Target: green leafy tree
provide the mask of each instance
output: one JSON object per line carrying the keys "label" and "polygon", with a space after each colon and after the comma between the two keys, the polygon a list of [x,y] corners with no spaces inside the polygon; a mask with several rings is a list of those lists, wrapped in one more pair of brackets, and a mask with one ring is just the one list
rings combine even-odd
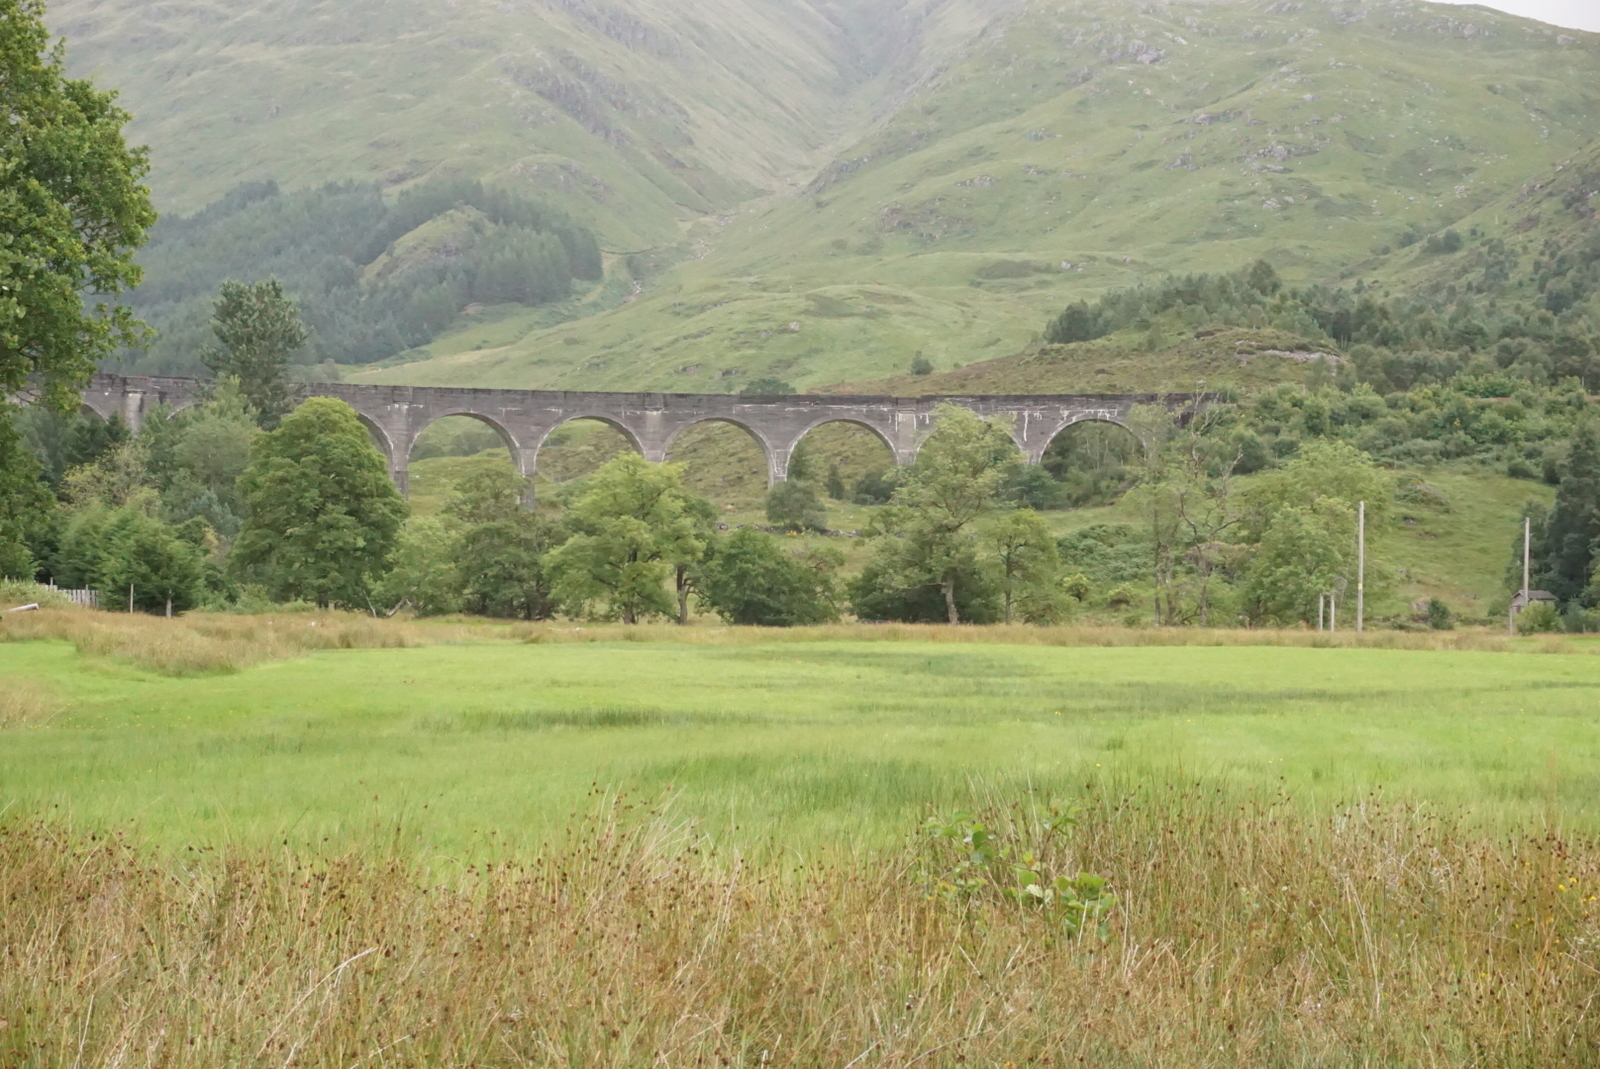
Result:
{"label": "green leafy tree", "polygon": [[1557,489],[1556,500],[1545,521],[1539,556],[1534,561],[1534,587],[1548,590],[1563,602],[1579,601],[1586,594],[1594,569],[1596,543],[1600,536],[1600,428],[1593,419],[1583,419],[1575,427],[1566,466]]}
{"label": "green leafy tree", "polygon": [[403,529],[392,559],[392,568],[377,585],[375,597],[379,604],[395,610],[408,604],[418,616],[439,616],[460,611],[462,604],[461,573],[457,564],[458,534],[437,517],[413,517]]}
{"label": "green leafy tree", "polygon": [[384,458],[377,452],[354,411],[344,401],[313,397],[284,419],[278,428],[258,439],[240,483],[248,513],[229,563],[242,578],[261,583],[276,600],[308,600],[322,606],[370,608],[373,584],[385,574],[407,512],[407,505],[389,479]]}
{"label": "green leafy tree", "polygon": [[1245,503],[1245,526],[1249,541],[1259,540],[1275,515],[1284,507],[1302,507],[1326,498],[1336,499],[1353,508],[1361,501],[1367,502],[1369,523],[1381,521],[1389,509],[1395,490],[1393,476],[1379,468],[1370,456],[1345,441],[1321,439],[1305,443],[1287,464],[1260,477],[1243,496]]}
{"label": "green leafy tree", "polygon": [[1052,344],[1069,344],[1097,339],[1107,332],[1099,313],[1082,300],[1067,307],[1048,327],[1045,335],[1046,341]]}
{"label": "green leafy tree", "polygon": [[1248,285],[1260,295],[1266,297],[1276,294],[1281,287],[1281,283],[1275,270],[1270,263],[1264,260],[1258,260],[1249,268],[1246,278]]}
{"label": "green leafy tree", "polygon": [[701,601],[730,624],[781,627],[826,623],[838,619],[837,592],[834,575],[843,562],[843,555],[832,549],[814,550],[798,556],[787,551],[778,539],[747,527],[722,538],[702,570],[698,594]]}
{"label": "green leafy tree", "polygon": [[195,516],[202,517],[227,544],[237,537],[245,508],[239,492],[239,480],[248,465],[255,442],[261,434],[257,418],[233,379],[225,380],[205,403],[185,410],[170,419],[158,418],[149,422],[142,436],[147,446],[147,465],[150,479],[161,492],[164,514],[169,522],[182,523]]}
{"label": "green leafy tree", "polygon": [[827,513],[817,492],[809,483],[792,478],[777,483],[768,494],[766,502],[766,517],[770,524],[792,531],[823,531],[827,525]]}
{"label": "green leafy tree", "polygon": [[1001,516],[984,531],[984,538],[1001,593],[1003,622],[1010,624],[1018,613],[1029,623],[1053,622],[1065,612],[1064,594],[1059,586],[1060,560],[1055,539],[1038,514],[1030,509],[1020,509]]}
{"label": "green leafy tree", "polygon": [[216,376],[236,379],[241,393],[258,415],[262,427],[273,428],[291,408],[290,389],[287,370],[292,357],[309,340],[296,303],[287,297],[280,281],[273,279],[249,285],[233,280],[224,281],[214,308],[211,326],[220,346],[207,350],[202,361]]}
{"label": "green leafy tree", "polygon": [[150,484],[148,465],[148,443],[143,439],[131,439],[121,443],[91,463],[69,470],[62,481],[61,496],[74,507],[102,506],[115,507],[136,503],[147,507],[156,495]]}
{"label": "green leafy tree", "polygon": [[1516,627],[1519,634],[1555,633],[1563,630],[1562,615],[1557,607],[1547,602],[1538,602],[1529,606],[1516,616]]}
{"label": "green leafy tree", "polygon": [[689,622],[689,597],[697,592],[702,574],[700,567],[712,549],[717,521],[716,509],[707,498],[688,494],[684,504],[686,518],[699,540],[684,540],[672,557],[673,581],[677,602],[677,624],[685,627]]}
{"label": "green leafy tree", "polygon": [[1219,594],[1226,595],[1228,564],[1238,553],[1233,544],[1240,518],[1233,490],[1233,465],[1238,454],[1220,448],[1210,433],[1221,418],[1215,411],[1199,415],[1186,426],[1178,427],[1167,410],[1158,406],[1140,406],[1129,417],[1139,439],[1152,445],[1145,453],[1144,480],[1131,499],[1143,514],[1147,525],[1156,622],[1168,626],[1211,623]]}
{"label": "green leafy tree", "polygon": [[90,82],[65,78],[62,48],[51,46],[41,0],[0,0],[0,207],[0,574],[32,575],[28,536],[46,524],[50,498],[39,491],[37,461],[23,449],[13,420],[18,408],[9,400],[29,388],[43,405],[62,414],[76,409],[81,388],[98,363],[121,346],[141,344],[146,333],[127,308],[104,299],[137,286],[141,273],[132,258],[155,219],[148,190],[140,183],[149,168],[145,150],[127,148],[122,131],[131,116],[115,105],[115,93],[96,90]]}
{"label": "green leafy tree", "polygon": [[[1370,528],[1380,523],[1394,495],[1394,477],[1378,468],[1371,458],[1346,442],[1323,439],[1305,443],[1289,463],[1262,476],[1244,495],[1243,541],[1257,548],[1247,567],[1243,593],[1245,614],[1255,623],[1284,623],[1315,620],[1317,596],[1342,584],[1353,584],[1356,570],[1358,504],[1366,501]],[[1382,572],[1369,560],[1369,598],[1380,587]]]}
{"label": "green leafy tree", "polygon": [[46,522],[51,504],[50,494],[40,479],[42,469],[33,453],[26,448],[14,423],[0,406],[0,578],[29,579],[34,578],[36,563],[29,545]]}
{"label": "green leafy tree", "polygon": [[[949,613],[944,583],[931,580],[918,582],[899,570],[891,553],[875,552],[867,561],[862,570],[847,586],[852,613],[863,621],[895,621],[909,623],[948,623]],[[971,624],[997,623],[1001,618],[1000,592],[992,570],[979,562],[976,544],[964,545],[952,563],[955,576],[954,589],[959,620]]]}
{"label": "green leafy tree", "polygon": [[837,467],[831,467],[828,472],[826,480],[826,491],[829,498],[841,501],[846,499],[848,492],[841,473]]}
{"label": "green leafy tree", "polygon": [[140,183],[148,170],[147,150],[127,148],[122,132],[131,117],[115,104],[115,93],[96,90],[90,82],[65,78],[62,48],[51,46],[41,0],[0,0],[0,93],[6,121],[0,123],[0,301],[0,397],[13,397],[36,375],[43,399],[61,412],[75,410],[79,390],[100,360],[110,357],[119,346],[141,344],[145,333],[126,308],[100,300],[136,286],[141,275],[132,258],[155,219],[148,190]]}
{"label": "green leafy tree", "polygon": [[666,584],[680,564],[687,568],[704,554],[706,539],[692,495],[682,488],[682,465],[654,465],[629,452],[613,458],[589,478],[581,496],[571,506],[566,517],[573,537],[550,553],[548,560],[556,595],[573,608],[598,603],[602,614],[632,624],[651,616],[672,616],[675,606]]}
{"label": "green leafy tree", "polygon": [[133,504],[112,506],[96,501],[73,511],[65,518],[50,565],[53,580],[66,587],[100,589],[108,606],[124,605],[131,588],[137,610],[162,614],[170,597],[174,612],[186,611],[197,603],[203,592],[206,575],[205,528],[176,529],[149,514],[156,501],[149,493]]}
{"label": "green leafy tree", "polygon": [[203,594],[206,575],[206,554],[203,546],[180,536],[178,531],[134,505],[115,510],[99,532],[102,543],[90,583],[112,603],[118,605],[123,594],[131,591],[134,607],[143,612],[162,615],[169,607],[174,614],[194,608]]}
{"label": "green leafy tree", "polygon": [[910,590],[934,583],[942,589],[948,623],[961,623],[959,583],[973,571],[966,563],[976,558],[977,523],[1003,507],[998,495],[1019,459],[1008,429],[998,420],[981,418],[966,409],[944,403],[936,413],[935,428],[903,483],[895,490],[890,507],[879,517],[872,573],[895,589]]}
{"label": "green leafy tree", "polygon": [[1020,508],[1046,510],[1061,507],[1066,498],[1062,485],[1040,464],[1014,465],[1006,485],[1002,488],[1001,496]]}
{"label": "green leafy tree", "polygon": [[1315,619],[1318,595],[1336,588],[1340,581],[1354,574],[1354,556],[1356,548],[1356,515],[1347,503],[1335,498],[1322,498],[1308,505],[1289,507],[1277,511],[1269,523],[1247,573],[1243,591],[1246,616],[1255,624],[1288,624]]}
{"label": "green leafy tree", "polygon": [[562,541],[565,532],[560,525],[524,507],[530,481],[503,467],[476,472],[459,482],[444,514],[458,529],[451,552],[456,564],[462,601],[468,611],[492,617],[538,620],[551,618],[559,607],[544,557]]}

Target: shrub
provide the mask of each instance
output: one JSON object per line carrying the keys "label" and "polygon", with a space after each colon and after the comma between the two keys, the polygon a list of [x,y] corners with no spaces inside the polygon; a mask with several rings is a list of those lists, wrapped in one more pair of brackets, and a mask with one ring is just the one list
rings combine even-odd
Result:
{"label": "shrub", "polygon": [[1555,605],[1545,602],[1538,602],[1524,609],[1516,618],[1517,633],[1526,635],[1530,634],[1553,633],[1563,630],[1562,616]]}
{"label": "shrub", "polygon": [[1139,595],[1131,584],[1121,584],[1107,593],[1106,600],[1106,607],[1110,609],[1126,608],[1132,605]]}
{"label": "shrub", "polygon": [[1085,601],[1092,592],[1092,583],[1086,576],[1080,573],[1076,573],[1062,577],[1060,581],[1061,588],[1066,595],[1079,602]]}
{"label": "shrub", "polygon": [[744,528],[727,535],[701,570],[697,586],[699,600],[730,624],[783,627],[826,623],[838,619],[837,593],[833,574],[843,562],[842,554],[831,550],[812,551],[798,556],[787,551],[780,541],[755,529]]}
{"label": "shrub", "polygon": [[796,393],[794,386],[784,380],[769,376],[752,379],[740,392],[743,396],[778,396],[791,395]]}
{"label": "shrub", "polygon": [[1426,606],[1425,621],[1432,630],[1451,630],[1454,626],[1453,616],[1449,607],[1444,601],[1438,598],[1431,598]]}
{"label": "shrub", "polygon": [[[908,623],[947,623],[948,615],[943,589],[939,583],[931,582],[909,587],[900,587],[890,578],[888,566],[882,560],[872,560],[849,586],[852,612],[864,621],[894,621]],[[955,588],[958,613],[963,623],[982,624],[998,622],[1002,615],[999,590],[993,578],[970,555],[957,562]]]}
{"label": "shrub", "polygon": [[857,482],[852,496],[855,503],[862,505],[877,505],[886,504],[892,497],[899,482],[896,472],[872,471],[862,476]]}
{"label": "shrub", "polygon": [[826,528],[827,516],[818,494],[809,484],[795,479],[778,482],[768,494],[766,504],[766,517],[771,524],[793,531],[822,530]]}

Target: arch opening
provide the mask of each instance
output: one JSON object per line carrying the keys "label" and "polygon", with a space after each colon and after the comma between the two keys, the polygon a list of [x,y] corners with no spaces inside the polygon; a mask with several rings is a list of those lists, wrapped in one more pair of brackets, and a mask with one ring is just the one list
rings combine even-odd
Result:
{"label": "arch opening", "polygon": [[622,428],[612,421],[597,417],[578,417],[562,423],[547,435],[538,448],[534,466],[536,498],[541,501],[553,501],[552,491],[591,474],[616,456],[629,452],[641,452],[636,441]]}
{"label": "arch opening", "polygon": [[829,508],[831,526],[859,526],[864,520],[862,509],[887,503],[895,488],[898,469],[892,448],[881,432],[867,424],[855,420],[837,419],[821,423],[808,430],[797,444],[790,460],[789,478],[811,484]]}
{"label": "arch opening", "polygon": [[1110,505],[1135,485],[1144,450],[1139,438],[1127,427],[1105,420],[1088,419],[1069,424],[1056,434],[1046,448],[1040,466],[1053,483],[1058,508],[1077,508]]}
{"label": "arch opening", "polygon": [[[409,496],[413,513],[419,515],[433,515],[443,511],[460,481],[484,471],[499,470],[517,473],[510,436],[494,422],[471,414],[460,413],[440,417],[423,429],[412,442],[407,460]],[[369,433],[383,434],[369,423]]]}
{"label": "arch opening", "polygon": [[766,445],[749,427],[735,421],[712,419],[691,424],[673,437],[668,446],[667,461],[685,464],[684,483],[687,489],[708,499],[727,515],[761,510],[769,487],[769,457]]}
{"label": "arch opening", "polygon": [[378,450],[392,466],[394,459],[394,451],[392,443],[387,435],[378,425],[363,414],[357,410],[356,415],[358,420],[365,429],[374,448]]}

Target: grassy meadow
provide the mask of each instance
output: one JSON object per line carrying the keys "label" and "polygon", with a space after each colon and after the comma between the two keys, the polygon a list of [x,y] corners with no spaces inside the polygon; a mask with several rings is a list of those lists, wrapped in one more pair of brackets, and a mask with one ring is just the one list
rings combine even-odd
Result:
{"label": "grassy meadow", "polygon": [[[241,662],[229,673],[198,671],[203,660],[156,662],[149,646],[83,640],[0,643],[0,680],[55,702],[47,723],[6,731],[0,795],[29,811],[49,809],[96,827],[130,822],[163,847],[280,842],[358,844],[380,833],[456,856],[533,848],[561,826],[595,784],[658,802],[744,848],[880,847],[900,841],[929,804],[957,805],[976,782],[1058,790],[1174,778],[1248,789],[1276,786],[1321,805],[1378,793],[1463,810],[1492,824],[1594,827],[1600,751],[1600,660],[1552,655],[1489,636],[1372,636],[1435,648],[1400,649],[1246,645],[1246,634],[1217,634],[1223,645],[1135,645],[1141,632],[1017,628],[975,641],[940,641],[940,628],[834,627],[788,634],[695,627],[686,642],[669,629],[379,625],[355,623],[364,630],[320,643],[391,648],[282,648],[276,658]],[[285,616],[258,630],[332,635],[340,619]],[[1586,649],[1558,639],[1551,649]]]}
{"label": "grassy meadow", "polygon": [[[1511,640],[1475,631],[1438,635],[838,626],[803,630],[383,622],[319,614],[163,620],[49,609],[0,624],[0,1065],[182,1066],[930,1067],[1094,1064],[1115,1067],[1592,1066],[1600,1056],[1600,1026],[1588,1010],[1600,990],[1600,848],[1595,844],[1600,646],[1575,639]],[[1026,891],[1085,871],[1109,880],[1104,915],[1075,929],[1068,892]],[[953,841],[918,834],[927,816],[960,811]]]}

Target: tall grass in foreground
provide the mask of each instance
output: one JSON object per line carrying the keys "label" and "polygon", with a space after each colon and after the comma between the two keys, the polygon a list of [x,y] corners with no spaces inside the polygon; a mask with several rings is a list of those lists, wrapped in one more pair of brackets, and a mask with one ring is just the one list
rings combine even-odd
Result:
{"label": "tall grass in foreground", "polygon": [[[121,840],[15,818],[0,830],[0,1064],[157,1066],[804,1067],[1102,1066],[1106,1067],[1585,1066],[1600,1064],[1599,847],[1554,835],[1494,840],[1446,817],[1369,803],[1314,817],[1283,799],[1160,785],[1088,797],[1068,863],[1110,876],[1120,900],[1106,938],[1066,939],[1044,916],[996,895],[965,905],[928,892],[927,847],[799,865],[702,853],[691,828],[610,807],[528,862],[464,870],[442,883],[402,856],[193,855],[182,864],[152,860]],[[1020,809],[989,814],[1001,828],[1027,815]]]}

